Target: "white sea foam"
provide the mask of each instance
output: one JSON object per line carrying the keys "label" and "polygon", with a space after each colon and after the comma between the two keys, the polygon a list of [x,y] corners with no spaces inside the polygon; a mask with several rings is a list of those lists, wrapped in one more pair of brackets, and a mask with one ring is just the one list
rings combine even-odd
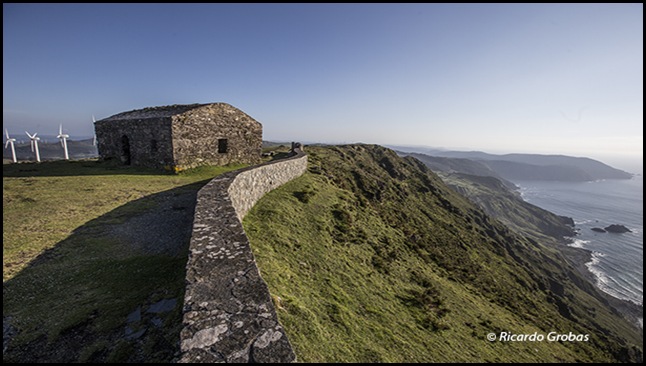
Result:
{"label": "white sea foam", "polygon": [[573,240],[573,242],[569,244],[568,245],[568,246],[578,248],[584,248],[585,244],[589,243],[590,242],[589,240],[585,240],[574,238],[569,238]]}
{"label": "white sea foam", "polygon": [[597,267],[601,259],[607,255],[593,250],[592,254],[591,261],[585,264],[589,271],[595,276],[596,280],[596,284],[598,288],[610,295],[617,298],[624,300],[635,301],[621,292],[616,290],[617,283],[611,278],[602,270]]}
{"label": "white sea foam", "polygon": [[631,234],[637,236],[641,234],[643,229],[641,228],[639,228],[629,227],[629,230],[632,231],[626,234]]}
{"label": "white sea foam", "polygon": [[[557,214],[573,218],[578,235],[569,238],[569,246],[594,251],[590,261],[586,266],[593,273],[597,287],[612,296],[638,303],[643,302],[643,188],[642,177],[634,177],[630,180],[601,180],[588,184],[561,182],[534,182],[521,184],[528,188],[521,191],[525,200]],[[623,224],[633,232],[621,234],[600,234],[591,230],[594,227],[605,227],[614,223]],[[601,253],[607,254],[605,258]]]}

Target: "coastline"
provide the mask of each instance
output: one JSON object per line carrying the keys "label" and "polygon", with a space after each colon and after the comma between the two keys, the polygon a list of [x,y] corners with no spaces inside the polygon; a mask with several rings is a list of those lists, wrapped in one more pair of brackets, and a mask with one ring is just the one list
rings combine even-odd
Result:
{"label": "coastline", "polygon": [[[546,187],[539,185],[534,191],[550,193],[546,195],[534,194],[528,197],[523,189],[524,185],[519,182],[514,182],[521,187],[520,191],[523,201],[536,205],[555,214],[575,218],[581,222],[573,221],[569,226],[575,231],[574,235],[559,237],[554,236],[561,245],[560,249],[565,259],[576,271],[580,277],[586,280],[586,284],[578,283],[579,287],[597,298],[617,313],[621,315],[640,330],[643,330],[643,303],[615,297],[611,293],[605,292],[600,284],[600,279],[596,273],[599,257],[596,252],[605,250],[588,244],[592,238],[581,230],[590,230],[594,223],[607,217],[603,215],[604,210],[615,209],[616,199],[627,200],[631,198],[625,195],[613,185],[607,186],[613,180],[592,182],[602,184],[603,192],[609,191],[613,199],[612,204],[608,205],[608,198],[599,199],[602,204],[598,204],[595,197],[600,192],[590,189],[590,185],[580,191],[589,196],[593,196],[593,205],[587,208],[597,211],[591,213],[563,205],[557,200],[562,199],[570,199],[563,194],[568,190],[550,190],[550,186]],[[621,223],[635,222],[629,217],[620,218],[613,214],[610,224],[613,219]],[[638,186],[641,193],[641,186],[639,185],[621,186],[621,189],[632,189]],[[576,188],[567,187],[570,192],[579,192]],[[634,181],[639,174],[633,174],[630,181]],[[570,204],[578,203],[574,198]],[[546,205],[540,205],[541,201]],[[542,199],[548,197],[546,201]]]}
{"label": "coastline", "polygon": [[643,331],[643,306],[630,301],[617,298],[605,292],[597,286],[597,279],[594,273],[590,271],[587,264],[592,262],[593,251],[586,249],[567,245],[572,243],[569,238],[563,238],[564,240],[562,253],[566,259],[591,286],[595,291],[597,296],[605,303],[614,310],[620,314],[639,329]]}

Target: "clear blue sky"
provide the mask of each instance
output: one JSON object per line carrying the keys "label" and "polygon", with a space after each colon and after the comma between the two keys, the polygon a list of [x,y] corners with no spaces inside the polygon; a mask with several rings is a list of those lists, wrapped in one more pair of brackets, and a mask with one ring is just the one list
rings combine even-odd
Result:
{"label": "clear blue sky", "polygon": [[53,5],[33,4],[3,4],[3,126],[13,134],[24,134],[23,130],[54,135],[60,122],[72,137],[93,134],[92,114],[98,119],[129,110],[158,105],[218,102],[229,102],[263,123],[266,140],[339,143],[358,142],[484,150],[488,152],[535,152],[597,157],[616,155],[643,156],[643,4],[546,5],[338,4],[152,4]]}

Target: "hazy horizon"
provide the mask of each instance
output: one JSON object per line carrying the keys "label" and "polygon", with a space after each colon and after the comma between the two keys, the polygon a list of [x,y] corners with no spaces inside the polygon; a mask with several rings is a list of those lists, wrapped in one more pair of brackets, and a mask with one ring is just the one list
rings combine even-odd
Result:
{"label": "hazy horizon", "polygon": [[[634,174],[643,174],[643,156],[637,156],[588,155],[571,155],[557,152],[547,153],[520,151],[492,150],[460,147],[452,148],[432,146],[398,144],[391,144],[385,143],[380,145],[393,148],[402,147],[413,149],[417,149],[421,152],[426,149],[450,151],[460,151],[464,152],[477,151],[495,155],[516,154],[563,155],[590,158],[601,162],[615,168]],[[328,142],[306,141],[299,141],[305,144],[322,144],[337,145],[359,143],[371,143],[369,142]],[[41,143],[60,143],[55,135],[47,135],[39,135],[41,138]],[[28,137],[16,136],[10,136],[16,139],[16,145],[29,143]],[[70,136],[69,141],[75,141],[88,140],[93,138],[93,136],[80,136]],[[263,139],[263,141],[283,143],[291,142],[291,140],[283,139],[271,140]]]}
{"label": "hazy horizon", "polygon": [[3,4],[3,126],[13,135],[57,133],[59,123],[70,136],[93,135],[92,115],[98,120],[125,111],[160,105],[223,102],[236,106],[263,124],[264,140],[346,142],[447,147],[452,150],[554,154],[577,156],[643,159],[643,4]]}

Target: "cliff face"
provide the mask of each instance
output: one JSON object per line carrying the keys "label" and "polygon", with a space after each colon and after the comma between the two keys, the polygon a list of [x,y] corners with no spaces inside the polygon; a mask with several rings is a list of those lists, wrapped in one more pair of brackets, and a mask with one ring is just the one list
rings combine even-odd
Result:
{"label": "cliff face", "polygon": [[482,209],[490,216],[495,218],[520,235],[527,236],[535,240],[543,241],[553,239],[559,242],[563,242],[563,237],[573,237],[577,234],[574,230],[574,222],[571,218],[560,216],[524,201],[517,192],[509,189],[504,183],[493,177],[487,176],[480,176],[458,173],[446,174],[441,172],[441,177],[445,183]]}
{"label": "cliff face", "polygon": [[421,161],[435,173],[444,173],[448,174],[453,173],[460,173],[467,174],[472,176],[491,177],[497,178],[504,185],[510,189],[516,189],[517,187],[514,183],[503,178],[483,162],[464,158],[452,158],[432,156],[419,153],[398,153],[402,156],[411,156]]}
{"label": "cliff face", "polygon": [[[641,361],[642,334],[607,305],[605,298],[562,256],[559,244],[548,236],[524,237],[509,229],[444,184],[440,178],[415,158],[400,158],[393,151],[374,145],[351,145],[335,147],[308,147],[309,172],[265,196],[249,213],[243,222],[262,275],[268,284],[280,320],[300,361],[367,362],[487,361],[492,362]],[[588,341],[500,341],[504,333],[547,335],[551,332],[587,336]],[[486,339],[490,332],[498,338],[493,342]]]}

